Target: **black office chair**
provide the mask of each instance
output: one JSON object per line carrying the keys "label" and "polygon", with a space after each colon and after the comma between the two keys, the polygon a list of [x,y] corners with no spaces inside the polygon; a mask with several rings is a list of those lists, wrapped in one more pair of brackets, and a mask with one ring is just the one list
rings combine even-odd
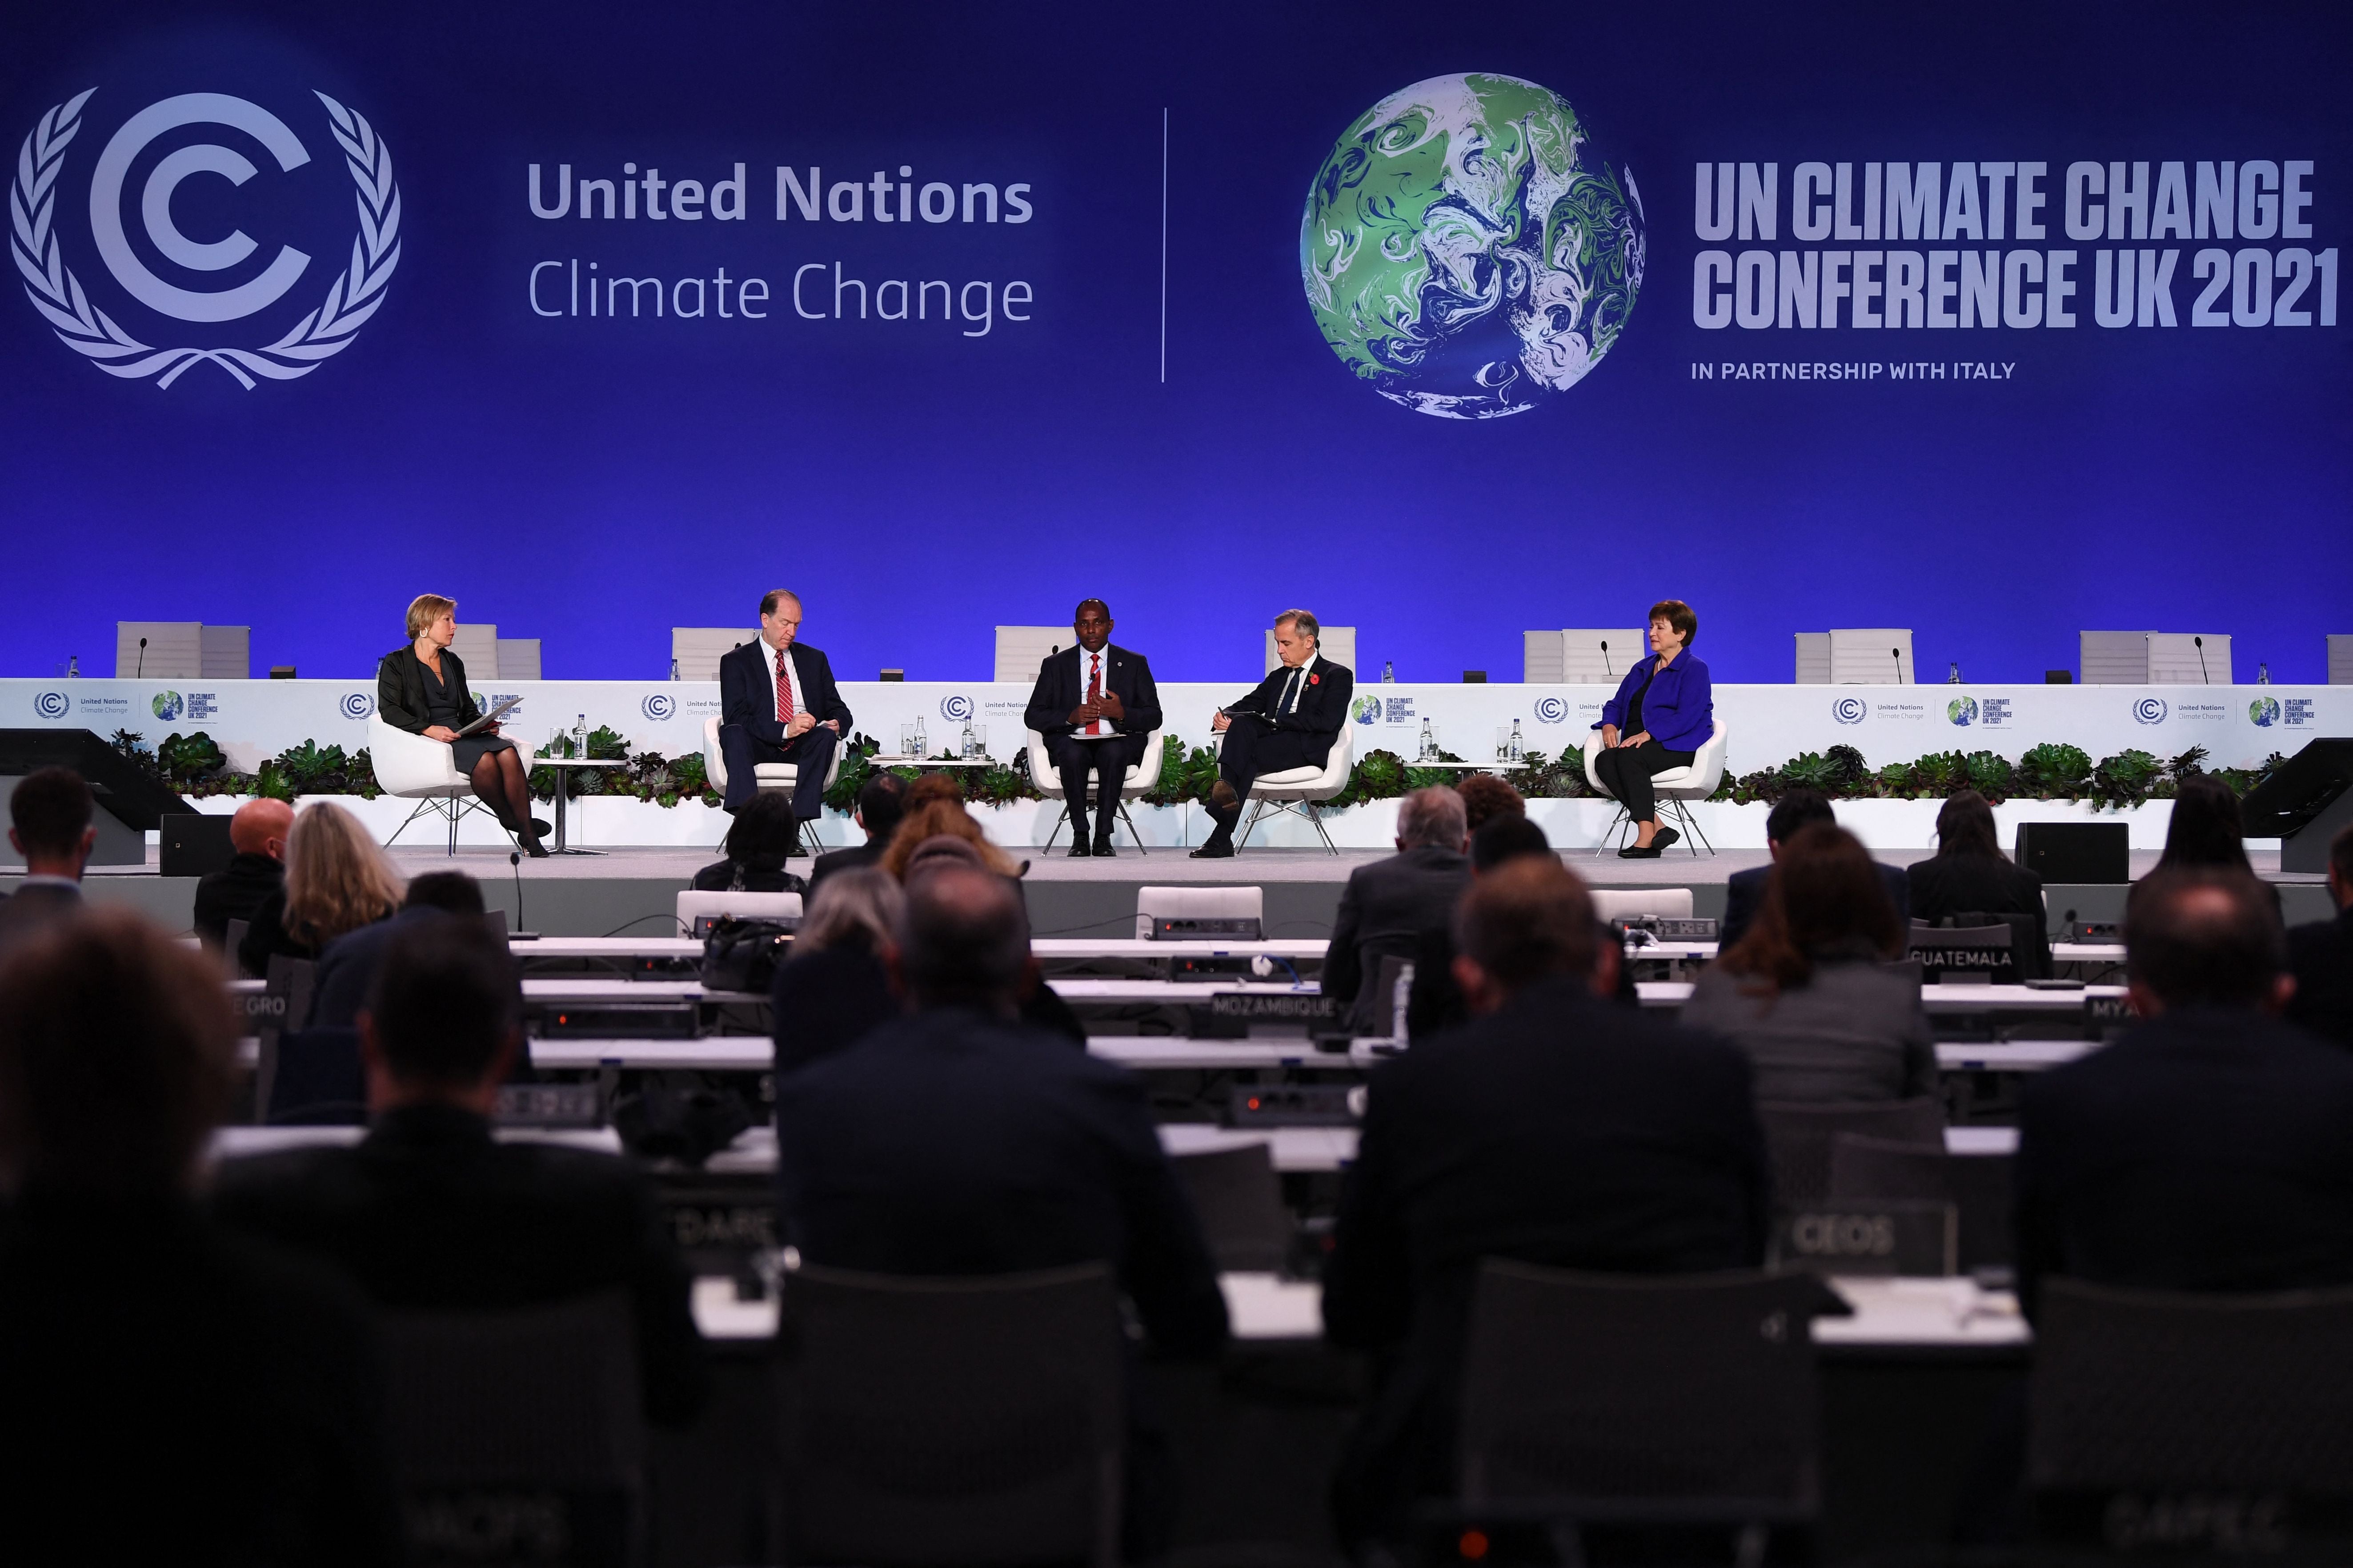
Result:
{"label": "black office chair", "polygon": [[2042,1285],[2030,1392],[2029,1476],[2037,1536],[2052,1544],[2086,1545],[2111,1552],[2175,1552],[2297,1563],[2353,1560],[2353,1289],[2250,1296],[2118,1290],[2061,1279]]}
{"label": "black office chair", "polygon": [[286,1036],[304,1029],[311,1008],[316,966],[312,962],[274,953],[269,959],[260,998],[249,1001],[247,1016],[255,1021],[258,1052],[252,1085],[253,1121],[266,1123],[275,1092],[281,1045]]}
{"label": "black office chair", "polygon": [[2048,943],[2041,939],[2039,929],[2042,922],[2032,914],[1962,911],[1937,923],[1958,929],[1980,928],[2005,924],[2011,931],[2013,961],[2019,980],[2052,978],[2055,970]]}
{"label": "black office chair", "polygon": [[1827,1200],[1831,1203],[1923,1202],[1952,1205],[1958,1214],[1958,1266],[1965,1273],[2012,1264],[2011,1186],[2012,1158],[2005,1155],[1953,1155],[1941,1147],[1840,1131],[1831,1138]]}
{"label": "black office chair", "polygon": [[1192,1201],[1219,1271],[1272,1272],[1280,1270],[1288,1258],[1295,1226],[1281,1198],[1280,1184],[1267,1143],[1254,1142],[1235,1147],[1182,1154],[1171,1162]]}
{"label": "black office chair", "polygon": [[357,1028],[343,1026],[321,1026],[280,1034],[276,1038],[267,1098],[259,1101],[259,1121],[274,1125],[360,1125],[367,1120],[366,1090]]}
{"label": "black office chair", "polygon": [[881,1568],[1077,1561],[1111,1568],[1119,1562],[1124,1429],[1124,1342],[1116,1290],[1103,1264],[1018,1275],[964,1279],[877,1276],[806,1266],[786,1276],[780,1538],[788,1563],[860,1563]]}
{"label": "black office chair", "polygon": [[387,1423],[414,1563],[423,1567],[505,1562],[586,1568],[620,1568],[643,1561],[645,1436],[631,1310],[625,1294],[606,1292],[550,1305],[498,1311],[385,1314],[384,1321]]}
{"label": "black office chair", "polygon": [[1588,1531],[1643,1527],[1687,1532],[1748,1564],[1761,1563],[1773,1530],[1806,1526],[1820,1508],[1819,1390],[1810,1319],[1842,1308],[1823,1284],[1808,1276],[1740,1273],[1677,1277],[1595,1276],[1488,1259],[1476,1284],[1463,1366],[1457,1446],[1459,1496],[1447,1513],[1455,1527],[1545,1526],[1562,1562],[1582,1562]]}
{"label": "black office chair", "polygon": [[1942,1103],[1938,1100],[1925,1097],[1907,1100],[1813,1103],[1806,1102],[1761,1102],[1757,1108],[1771,1157],[1777,1205],[1785,1210],[1819,1203],[1830,1195],[1831,1142],[1840,1133],[1854,1133],[1941,1152],[1944,1146]]}

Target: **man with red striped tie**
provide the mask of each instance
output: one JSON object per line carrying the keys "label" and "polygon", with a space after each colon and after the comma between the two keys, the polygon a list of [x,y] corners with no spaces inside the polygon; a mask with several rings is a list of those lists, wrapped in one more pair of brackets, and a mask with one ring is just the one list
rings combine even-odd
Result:
{"label": "man with red striped tie", "polygon": [[[1109,643],[1113,624],[1106,604],[1091,598],[1076,607],[1073,628],[1076,644],[1044,659],[1024,718],[1028,727],[1041,735],[1047,753],[1060,776],[1074,837],[1071,856],[1113,856],[1113,827],[1128,768],[1145,758],[1163,721],[1156,688],[1145,658]],[[1087,819],[1089,774],[1096,779],[1097,802],[1092,835]]]}
{"label": "man with red striped tie", "polygon": [[730,651],[721,659],[722,723],[719,739],[728,774],[723,805],[731,814],[749,803],[757,791],[756,764],[789,762],[799,768],[793,798],[795,815],[805,822],[821,815],[825,777],[853,717],[839,692],[825,654],[797,640],[804,611],[797,595],[775,589],[760,601],[760,637]]}

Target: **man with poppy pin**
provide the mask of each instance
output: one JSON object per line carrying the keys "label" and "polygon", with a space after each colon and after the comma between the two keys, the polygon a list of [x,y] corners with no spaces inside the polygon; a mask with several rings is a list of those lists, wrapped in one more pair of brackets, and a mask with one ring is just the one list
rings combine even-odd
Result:
{"label": "man with poppy pin", "polygon": [[1234,854],[1232,832],[1253,782],[1260,775],[1308,765],[1324,766],[1348,718],[1353,689],[1353,672],[1319,656],[1319,622],[1311,613],[1295,609],[1283,612],[1273,623],[1278,668],[1250,694],[1214,715],[1211,727],[1224,735],[1219,759],[1219,780],[1210,793],[1207,807],[1216,828],[1192,858],[1228,858]]}

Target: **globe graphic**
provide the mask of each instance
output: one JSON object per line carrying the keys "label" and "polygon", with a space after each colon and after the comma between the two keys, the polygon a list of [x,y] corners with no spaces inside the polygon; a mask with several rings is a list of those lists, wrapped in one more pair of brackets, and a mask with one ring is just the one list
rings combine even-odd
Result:
{"label": "globe graphic", "polygon": [[1311,185],[1301,231],[1302,282],[1322,333],[1341,362],[1384,396],[1423,414],[1453,418],[1492,418],[1521,412],[1579,383],[1619,339],[1641,284],[1646,246],[1641,202],[1630,171],[1599,158],[1575,110],[1558,92],[1516,77],[1475,73],[1430,78],[1386,97],[1340,135]]}

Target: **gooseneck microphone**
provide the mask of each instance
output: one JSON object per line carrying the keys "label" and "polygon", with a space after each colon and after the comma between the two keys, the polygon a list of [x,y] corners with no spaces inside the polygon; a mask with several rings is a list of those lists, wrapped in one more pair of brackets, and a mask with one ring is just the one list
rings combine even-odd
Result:
{"label": "gooseneck microphone", "polygon": [[1605,673],[1614,678],[1614,668],[1611,665],[1609,656],[1609,642],[1603,638],[1599,643],[1599,647],[1604,656],[1605,663]]}
{"label": "gooseneck microphone", "polygon": [[142,636],[138,642],[139,652],[134,673],[134,679],[143,676],[143,655],[148,643],[148,638]]}
{"label": "gooseneck microphone", "polygon": [[1896,684],[1905,684],[1900,647],[1891,647],[1891,657],[1895,666]]}
{"label": "gooseneck microphone", "polygon": [[512,940],[536,940],[538,933],[523,928],[523,889],[520,872],[520,862],[522,857],[519,851],[510,851],[510,862],[514,878],[516,899],[516,930],[509,933]]}
{"label": "gooseneck microphone", "polygon": [[2211,677],[2208,673],[2203,653],[2202,635],[2192,637],[2199,655],[2201,672],[2201,683],[2211,684]]}

